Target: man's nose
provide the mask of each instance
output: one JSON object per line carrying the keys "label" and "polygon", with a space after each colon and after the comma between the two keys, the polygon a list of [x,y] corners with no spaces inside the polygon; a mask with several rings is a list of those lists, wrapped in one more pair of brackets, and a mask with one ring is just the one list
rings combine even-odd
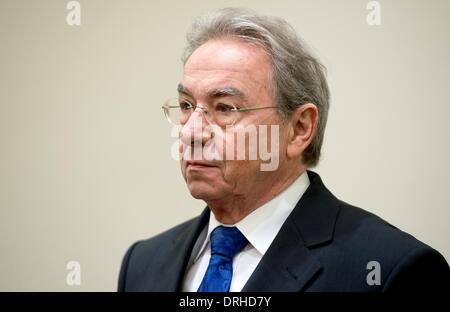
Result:
{"label": "man's nose", "polygon": [[182,127],[180,133],[180,139],[183,144],[188,145],[201,144],[203,147],[211,138],[211,133],[205,129],[208,125],[208,123],[204,116],[205,112],[201,107],[197,107],[197,108],[191,115],[187,121]]}

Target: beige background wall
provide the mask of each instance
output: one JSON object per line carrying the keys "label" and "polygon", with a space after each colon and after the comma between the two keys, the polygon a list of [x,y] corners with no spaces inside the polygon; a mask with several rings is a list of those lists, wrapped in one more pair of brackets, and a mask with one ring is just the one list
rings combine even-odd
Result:
{"label": "beige background wall", "polygon": [[[173,139],[160,108],[163,99],[173,96],[181,71],[180,53],[185,42],[185,33],[194,17],[211,9],[226,6],[246,6],[262,13],[284,17],[313,48],[328,68],[332,100],[322,162],[316,171],[320,173],[327,186],[340,198],[373,212],[439,250],[450,261],[449,227],[450,123],[449,83],[450,27],[450,1],[381,1],[381,26],[369,26],[366,22],[366,1],[295,0],[291,1],[169,1],[81,0],[81,26],[66,25],[66,0],[36,1],[0,0],[0,290],[115,291],[120,261],[127,247],[136,240],[151,236],[199,213],[204,203],[192,199],[186,189],[177,164],[169,155]],[[66,285],[66,263],[72,259],[81,263],[81,286]]]}

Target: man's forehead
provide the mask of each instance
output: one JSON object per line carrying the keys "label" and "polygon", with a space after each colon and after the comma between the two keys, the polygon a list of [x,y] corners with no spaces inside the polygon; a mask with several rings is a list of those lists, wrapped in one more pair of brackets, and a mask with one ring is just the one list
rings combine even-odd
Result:
{"label": "man's forehead", "polygon": [[202,81],[214,82],[239,80],[243,81],[252,80],[259,80],[262,75],[261,69],[256,69],[248,63],[234,64],[230,64],[226,62],[221,63],[218,61],[213,63],[205,61],[200,63],[197,67],[186,65],[183,71],[183,79],[191,81],[201,80]]}
{"label": "man's forehead", "polygon": [[189,75],[238,75],[242,74],[247,75],[265,75],[271,71],[271,59],[264,49],[258,46],[238,40],[222,39],[208,41],[196,49],[189,58],[186,63],[184,68],[184,72]]}
{"label": "man's forehead", "polygon": [[[184,88],[189,90],[193,93],[201,93],[212,92],[216,89],[230,89],[225,91],[232,91],[233,88],[240,91],[245,94],[249,94],[262,88],[270,88],[271,59],[262,48],[251,44],[236,40],[223,39],[225,40],[210,40],[195,50],[185,64],[183,76],[181,83]],[[220,90],[216,93],[228,93]]]}

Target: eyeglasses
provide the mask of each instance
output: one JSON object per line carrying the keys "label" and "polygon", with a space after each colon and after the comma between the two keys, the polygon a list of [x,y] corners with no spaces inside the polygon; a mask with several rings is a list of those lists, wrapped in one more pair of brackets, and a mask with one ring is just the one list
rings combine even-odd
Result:
{"label": "eyeglasses", "polygon": [[250,108],[238,108],[231,103],[225,103],[219,102],[215,103],[209,107],[203,107],[195,105],[184,99],[171,99],[166,101],[162,107],[165,115],[170,123],[174,125],[183,125],[187,122],[194,111],[198,108],[202,110],[206,120],[213,125],[217,125],[222,127],[234,125],[238,118],[241,112],[251,111],[272,108],[279,108],[276,106],[254,107]]}

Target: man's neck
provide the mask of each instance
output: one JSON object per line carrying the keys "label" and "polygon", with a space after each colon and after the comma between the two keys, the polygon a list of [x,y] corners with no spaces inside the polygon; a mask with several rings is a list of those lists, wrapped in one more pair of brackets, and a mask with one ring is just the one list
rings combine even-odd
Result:
{"label": "man's neck", "polygon": [[263,205],[268,202],[288,188],[302,174],[306,171],[306,168],[300,168],[303,170],[294,170],[288,175],[283,178],[274,179],[272,184],[268,184],[264,185],[264,189],[258,190],[252,190],[251,194],[230,196],[231,197],[219,200],[207,201],[207,204],[218,221],[224,224],[235,224]]}

